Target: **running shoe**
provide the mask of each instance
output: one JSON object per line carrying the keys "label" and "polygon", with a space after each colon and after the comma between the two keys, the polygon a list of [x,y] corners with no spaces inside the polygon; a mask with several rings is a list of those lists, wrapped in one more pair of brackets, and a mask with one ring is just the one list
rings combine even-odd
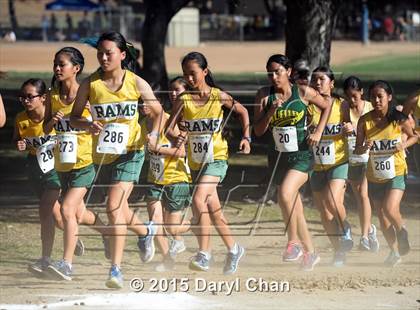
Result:
{"label": "running shoe", "polygon": [[169,255],[172,257],[176,257],[176,255],[185,251],[186,249],[185,245],[183,240],[178,240],[172,239],[170,242],[169,251]]}
{"label": "running shoe", "polygon": [[237,244],[237,253],[235,254],[229,251],[226,257],[224,266],[223,271],[225,275],[229,275],[235,273],[237,270],[240,259],[242,258],[245,253],[245,249],[241,246]]}
{"label": "running shoe", "polygon": [[28,271],[36,275],[41,275],[46,271],[48,267],[51,263],[51,260],[48,258],[40,258],[33,263],[28,265]]}
{"label": "running shoe", "polygon": [[407,231],[403,226],[400,231],[396,232],[397,239],[398,243],[398,249],[399,255],[403,256],[408,254],[410,250],[410,247],[408,239],[408,233]]}
{"label": "running shoe", "polygon": [[371,227],[368,233],[368,237],[369,241],[370,251],[374,252],[378,252],[379,250],[379,241],[377,237],[377,230],[375,225],[371,223]]}
{"label": "running shoe", "polygon": [[140,257],[143,263],[147,263],[151,261],[153,258],[155,253],[154,238],[156,234],[157,230],[157,228],[152,221],[150,221],[147,226],[148,233],[146,236],[137,238],[139,239],[137,244],[140,252]]}
{"label": "running shoe", "polygon": [[385,265],[389,267],[394,267],[398,264],[401,263],[402,260],[399,254],[399,253],[396,252],[392,250],[391,251],[388,256],[384,262]]}
{"label": "running shoe", "polygon": [[112,265],[109,272],[109,275],[108,279],[105,284],[108,288],[121,289],[123,286],[123,275],[120,268],[116,265]]}
{"label": "running shoe", "polygon": [[190,269],[200,271],[207,271],[209,270],[210,260],[205,253],[204,253],[200,251],[194,256],[193,256],[190,262],[189,267]]}
{"label": "running shoe", "polygon": [[351,250],[353,246],[353,242],[352,238],[351,227],[349,223],[345,220],[344,219],[343,226],[343,233],[339,238],[340,248],[340,252],[347,252]]}
{"label": "running shoe", "polygon": [[370,243],[368,237],[363,236],[360,238],[359,249],[361,251],[371,251]]}
{"label": "running shoe", "polygon": [[50,274],[56,278],[60,280],[64,280],[71,281],[72,279],[72,269],[70,265],[70,264],[63,260],[58,261],[50,264],[47,269],[49,273]]}
{"label": "running shoe", "polygon": [[283,261],[286,262],[292,262],[298,260],[303,254],[303,253],[301,245],[295,242],[289,242],[287,245],[286,249],[283,254]]}
{"label": "running shoe", "polygon": [[311,271],[313,270],[315,265],[319,263],[320,259],[320,256],[316,253],[315,252],[313,253],[305,252],[303,255],[303,261],[302,259],[301,269],[304,271]]}

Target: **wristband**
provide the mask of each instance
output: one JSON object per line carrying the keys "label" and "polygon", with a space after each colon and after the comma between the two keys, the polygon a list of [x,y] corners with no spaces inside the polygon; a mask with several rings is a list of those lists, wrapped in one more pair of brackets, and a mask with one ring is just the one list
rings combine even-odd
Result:
{"label": "wristband", "polygon": [[246,136],[242,137],[242,140],[247,140],[250,144],[252,141],[251,137],[244,137]]}

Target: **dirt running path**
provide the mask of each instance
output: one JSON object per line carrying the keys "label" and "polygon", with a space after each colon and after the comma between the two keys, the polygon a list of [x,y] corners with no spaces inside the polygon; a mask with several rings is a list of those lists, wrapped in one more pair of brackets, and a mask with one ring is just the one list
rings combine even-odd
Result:
{"label": "dirt running path", "polygon": [[[196,249],[196,239],[192,236],[186,236],[187,251],[178,256],[175,271],[158,273],[153,270],[157,263],[145,264],[140,263],[135,244],[136,238],[128,236],[123,268],[125,279],[125,288],[117,292],[106,289],[104,285],[110,264],[102,256],[102,245],[100,237],[82,236],[88,250],[84,256],[75,259],[75,276],[72,282],[58,282],[47,279],[37,279],[26,271],[26,265],[30,260],[27,253],[29,242],[36,253],[39,248],[38,223],[0,223],[1,252],[0,278],[1,294],[0,303],[9,304],[45,304],[89,297],[99,295],[98,300],[111,308],[113,304],[107,304],[107,294],[113,293],[124,294],[134,293],[129,287],[130,278],[141,278],[145,285],[142,293],[150,293],[152,278],[162,279],[187,278],[189,285],[188,294],[199,298],[184,309],[223,309],[227,308],[262,309],[284,308],[308,309],[417,309],[419,305],[420,277],[420,248],[419,211],[412,206],[408,206],[410,215],[405,215],[412,251],[403,258],[403,263],[392,269],[384,267],[383,262],[389,252],[381,233],[378,234],[381,245],[379,253],[365,253],[354,249],[348,254],[346,267],[335,268],[330,265],[332,254],[327,237],[323,236],[314,237],[315,245],[321,256],[321,262],[313,272],[303,272],[299,270],[298,264],[281,262],[281,254],[287,239],[282,235],[284,225],[277,219],[262,221],[256,227],[255,236],[249,236],[239,227],[232,227],[237,239],[246,249],[246,254],[237,273],[233,276],[223,276],[222,272],[225,249],[219,237],[212,237],[213,254],[216,259],[209,273],[195,272],[188,269],[187,262]],[[260,278],[268,282],[289,282],[290,292],[253,292],[246,288],[246,281],[251,278]],[[229,296],[226,296],[226,289],[212,293],[209,288],[202,292],[197,291],[199,284],[197,278],[203,278],[207,283],[239,280],[240,287]],[[316,216],[315,210],[309,210],[312,219],[309,225],[313,234],[322,234],[323,230]],[[360,237],[357,218],[355,212],[349,212],[349,220],[353,225],[353,234],[356,245]],[[226,213],[230,221],[246,221],[248,218],[230,208]],[[163,299],[170,309],[175,309],[184,303],[178,304],[164,293],[156,299]],[[19,218],[34,218],[36,210],[26,211],[17,210],[15,214]],[[61,242],[61,233],[57,233],[54,258],[59,255]],[[138,294],[138,303],[148,309],[156,307],[143,304],[142,300],[148,300],[146,295]],[[85,234],[92,231],[82,226],[80,233]],[[88,300],[82,302],[86,305],[101,305]],[[165,293],[175,292],[171,287]],[[154,261],[161,260],[158,253]],[[127,298],[127,309],[131,301]],[[9,308],[6,304],[0,308]]]}
{"label": "dirt running path", "polygon": [[[204,53],[208,59],[211,68],[214,72],[223,73],[231,73],[258,72],[264,69],[266,59],[272,54],[284,52],[285,46],[284,42],[247,42],[243,43],[231,42],[206,42],[195,48],[166,48],[166,60],[168,71],[172,73],[180,72],[180,59],[188,52],[194,50]],[[92,72],[98,67],[95,50],[87,45],[83,45],[72,42],[51,43],[33,42],[19,42],[12,44],[1,42],[0,47],[0,71],[41,72],[51,72],[54,53],[64,46],[70,45],[79,48],[86,58],[85,72]],[[387,55],[402,55],[420,53],[420,47],[419,43],[397,42],[372,43],[366,47],[357,42],[335,41],[332,45],[332,55],[331,59],[332,65],[337,65],[368,57],[375,57]]]}

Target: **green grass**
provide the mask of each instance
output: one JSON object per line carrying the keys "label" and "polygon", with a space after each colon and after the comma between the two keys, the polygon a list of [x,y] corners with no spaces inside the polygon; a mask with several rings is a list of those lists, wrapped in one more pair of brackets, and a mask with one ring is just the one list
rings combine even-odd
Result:
{"label": "green grass", "polygon": [[420,55],[412,55],[404,56],[398,55],[400,56],[390,56],[370,58],[353,62],[340,66],[333,67],[335,71],[340,73],[344,77],[351,75],[359,76],[362,80],[383,79],[393,81],[414,81],[418,83],[420,79]]}

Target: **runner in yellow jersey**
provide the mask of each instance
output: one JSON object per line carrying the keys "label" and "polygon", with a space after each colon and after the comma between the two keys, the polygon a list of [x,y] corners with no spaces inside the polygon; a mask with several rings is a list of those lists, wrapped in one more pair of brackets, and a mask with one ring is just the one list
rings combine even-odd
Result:
{"label": "runner in yellow jersey", "polygon": [[[188,138],[188,162],[192,172],[193,181],[195,185],[193,196],[193,212],[195,220],[199,227],[199,252],[191,259],[190,268],[203,271],[209,270],[209,263],[211,256],[209,249],[210,231],[212,222],[226,245],[228,252],[223,270],[226,275],[236,272],[239,261],[244,254],[244,249],[234,241],[226,220],[223,216],[217,192],[217,184],[222,181],[226,174],[227,167],[228,149],[227,142],[222,135],[223,123],[223,106],[234,111],[239,115],[243,131],[243,135],[240,145],[240,150],[247,155],[250,151],[250,142],[249,119],[247,110],[230,96],[216,87],[204,55],[197,52],[191,52],[182,59],[182,68],[185,79],[188,83],[190,89],[182,94],[174,107],[169,127],[173,130],[177,121],[182,119]],[[180,137],[180,141],[185,137],[183,132]]]}
{"label": "runner in yellow jersey", "polygon": [[[183,222],[182,217],[184,209],[191,204],[190,194],[189,175],[186,164],[184,159],[186,155],[185,146],[176,147],[176,141],[170,139],[165,135],[160,135],[157,146],[149,144],[147,148],[149,155],[148,181],[151,185],[146,196],[149,217],[153,222],[161,224],[157,232],[156,240],[164,257],[163,263],[157,266],[156,270],[161,271],[165,271],[173,268],[176,255],[186,249],[183,241],[181,235],[190,229],[189,221]],[[144,118],[141,123],[142,129],[148,132],[151,130],[151,123],[150,119]],[[150,109],[146,105],[141,105],[141,112],[146,116],[150,113]],[[170,240],[169,245],[165,235],[163,229],[163,224]],[[169,114],[165,113],[164,120],[165,126],[169,118]],[[179,133],[178,127],[175,127],[175,134]]]}
{"label": "runner in yellow jersey", "polygon": [[379,242],[376,235],[376,227],[371,220],[371,207],[369,199],[366,175],[366,171],[369,154],[357,155],[353,153],[355,147],[356,137],[357,123],[361,116],[372,110],[373,108],[370,102],[362,99],[363,95],[363,89],[361,80],[354,76],[350,76],[344,81],[343,86],[344,95],[346,100],[343,104],[344,122],[343,131],[347,138],[347,147],[349,155],[349,163],[348,180],[358,203],[360,224],[361,228],[361,236],[359,246],[360,250],[376,252],[379,250]]}
{"label": "runner in yellow jersey", "polygon": [[[362,154],[369,150],[369,159],[367,173],[369,197],[378,213],[382,231],[391,251],[384,264],[394,266],[401,261],[400,255],[406,255],[410,249],[407,230],[405,229],[400,211],[400,204],[405,188],[405,179],[407,172],[407,166],[404,153],[405,149],[417,142],[418,137],[414,132],[406,116],[390,106],[393,98],[393,90],[388,82],[380,80],[373,83],[369,89],[370,100],[375,109],[360,118],[357,129],[356,154]],[[402,132],[408,136],[406,142],[402,141]]]}
{"label": "runner in yellow jersey", "polygon": [[13,140],[16,144],[18,151],[28,151],[26,170],[31,186],[35,191],[39,199],[39,214],[41,226],[41,234],[42,254],[41,258],[34,263],[28,266],[28,270],[38,275],[43,274],[51,263],[51,257],[54,240],[54,219],[58,227],[63,228],[62,218],[60,212],[60,206],[58,200],[60,193],[60,184],[58,176],[54,168],[53,140],[54,132],[48,135],[45,135],[42,128],[45,113],[46,85],[41,79],[28,79],[21,87],[19,100],[23,105],[25,110],[17,114],[15,121]]}
{"label": "runner in yellow jersey", "polygon": [[[111,234],[111,266],[106,286],[112,288],[123,288],[123,276],[121,270],[121,264],[125,241],[125,236],[128,228],[140,236],[138,243],[140,250],[148,252],[149,261],[153,258],[154,252],[153,238],[157,227],[150,222],[148,226],[141,223],[129,208],[127,200],[133,188],[133,183],[138,181],[140,172],[144,159],[144,146],[140,140],[143,134],[138,121],[138,102],[140,98],[151,108],[150,118],[153,122],[150,138],[151,145],[156,142],[162,128],[161,123],[162,108],[156,99],[150,86],[147,82],[129,70],[134,68],[136,60],[133,52],[133,48],[120,33],[111,31],[101,35],[97,43],[97,58],[101,68],[84,80],[78,91],[71,118],[71,126],[87,130],[93,133],[93,160],[97,168],[99,182],[108,185],[107,213],[109,221]],[[81,117],[88,101],[90,104],[93,122]]]}
{"label": "runner in yellow jersey", "polygon": [[[408,116],[411,114],[413,116],[415,123],[415,129],[418,136],[420,136],[420,91],[417,91],[415,94],[408,97],[404,105],[403,113]],[[414,179],[415,184],[420,183],[420,141],[413,146],[414,152],[414,160],[416,167],[416,172],[414,173],[414,177],[409,174],[407,180]]]}
{"label": "runner in yellow jersey", "polygon": [[[346,145],[346,141],[342,130],[344,118],[342,106],[342,99],[334,96],[330,98],[332,101],[331,111],[325,127],[319,144],[313,147],[314,163],[314,168],[310,180],[314,201],[321,214],[321,218],[322,222],[335,251],[333,262],[333,266],[342,266],[345,261],[345,253],[353,247],[350,225],[346,220],[346,211],[344,205],[344,200],[345,186],[348,170],[348,155]],[[315,88],[322,94],[331,96],[334,86],[335,78],[333,73],[329,67],[318,67],[313,71],[311,84]],[[314,105],[309,106],[309,113],[312,118],[312,125],[318,125],[320,112]]]}
{"label": "runner in yellow jersey", "polygon": [[[105,233],[104,226],[99,217],[85,207],[84,198],[94,179],[95,173],[92,158],[92,141],[91,134],[87,131],[74,128],[70,125],[70,116],[79,85],[76,77],[82,72],[84,65],[84,58],[80,51],[72,47],[66,47],[61,49],[55,54],[53,67],[54,73],[52,88],[47,97],[46,104],[45,120],[43,126],[45,134],[55,131],[57,139],[57,144],[54,150],[55,160],[55,169],[58,173],[63,191],[63,199],[61,205],[64,223],[64,248],[63,259],[52,264],[48,268],[51,274],[60,279],[71,280],[73,271],[72,265],[74,250],[77,242],[78,224],[94,225],[93,228],[101,233]],[[82,115],[85,119],[92,120],[89,110],[85,109]]]}

